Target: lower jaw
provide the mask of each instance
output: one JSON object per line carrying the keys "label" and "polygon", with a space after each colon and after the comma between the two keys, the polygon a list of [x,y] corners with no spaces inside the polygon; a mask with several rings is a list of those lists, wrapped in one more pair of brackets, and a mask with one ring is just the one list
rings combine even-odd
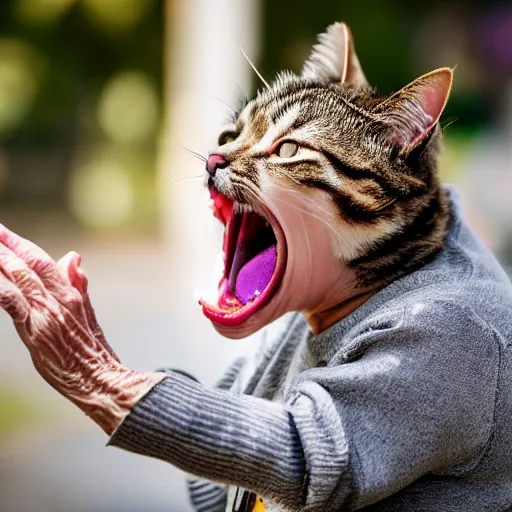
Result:
{"label": "lower jaw", "polygon": [[[249,336],[275,319],[275,314],[278,309],[282,290],[281,286],[286,269],[287,257],[287,247],[283,236],[280,232],[278,237],[276,266],[269,282],[260,295],[245,305],[235,301],[235,305],[231,309],[223,301],[223,306],[218,305],[220,301],[218,297],[216,306],[203,299],[199,300],[204,315],[210,320],[217,331],[227,337],[237,339]],[[225,275],[219,286],[219,297],[224,297],[223,292],[228,283]]]}
{"label": "lower jaw", "polygon": [[245,338],[255,333],[273,321],[279,316],[279,306],[274,304],[279,301],[279,292],[268,302],[258,307],[254,311],[242,316],[238,317],[236,322],[227,322],[225,318],[219,318],[209,312],[202,303],[203,312],[207,318],[211,321],[215,330],[223,336],[232,339],[240,339]]}
{"label": "lower jaw", "polygon": [[212,325],[217,332],[224,337],[235,340],[244,339],[256,333],[274,320],[273,317],[268,319],[262,318],[257,314],[255,316],[251,317],[243,324],[238,327],[227,327],[212,321]]}
{"label": "lower jaw", "polygon": [[[271,321],[272,311],[268,314],[264,314],[274,302],[279,294],[281,284],[284,272],[284,264],[277,267],[271,280],[260,296],[244,306],[230,309],[226,309],[215,306],[202,299],[200,301],[204,315],[211,321],[217,331],[226,336],[232,338],[241,338],[251,334]],[[223,278],[220,289],[225,285],[226,278]],[[281,253],[279,260],[283,257]]]}

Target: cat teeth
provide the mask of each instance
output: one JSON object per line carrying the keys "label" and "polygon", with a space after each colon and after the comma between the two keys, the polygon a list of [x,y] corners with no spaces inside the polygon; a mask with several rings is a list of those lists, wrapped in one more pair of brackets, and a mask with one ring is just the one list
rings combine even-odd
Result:
{"label": "cat teeth", "polygon": [[235,202],[233,209],[234,214],[246,213],[250,213],[254,211],[254,210],[251,205],[245,204],[240,204],[242,203]]}

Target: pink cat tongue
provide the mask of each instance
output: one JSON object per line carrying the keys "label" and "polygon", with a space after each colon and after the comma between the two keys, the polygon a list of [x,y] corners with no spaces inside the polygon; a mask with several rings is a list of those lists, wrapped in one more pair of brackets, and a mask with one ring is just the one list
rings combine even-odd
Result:
{"label": "pink cat tongue", "polygon": [[258,296],[266,287],[269,283],[275,270],[277,258],[277,250],[275,245],[272,245],[254,257],[241,268],[236,278],[235,293],[236,296],[244,306],[251,300]]}

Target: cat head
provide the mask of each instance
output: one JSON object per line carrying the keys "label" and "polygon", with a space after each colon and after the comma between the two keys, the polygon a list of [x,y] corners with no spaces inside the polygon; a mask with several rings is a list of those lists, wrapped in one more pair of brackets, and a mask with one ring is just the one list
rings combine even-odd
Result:
{"label": "cat head", "polygon": [[218,145],[207,161],[208,182],[215,214],[226,226],[224,241],[224,272],[215,298],[211,301],[202,300],[203,311],[220,331],[233,338],[248,335],[290,310],[310,311],[335,304],[341,292],[332,284],[341,280],[343,286],[361,290],[384,284],[424,262],[441,248],[446,231],[447,209],[436,174],[441,134],[438,123],[448,98],[452,82],[452,71],[444,67],[422,76],[391,96],[381,98],[369,86],[356,55],[350,31],[345,24],[336,23],[320,36],[299,76],[286,71],[247,103],[220,135]]}

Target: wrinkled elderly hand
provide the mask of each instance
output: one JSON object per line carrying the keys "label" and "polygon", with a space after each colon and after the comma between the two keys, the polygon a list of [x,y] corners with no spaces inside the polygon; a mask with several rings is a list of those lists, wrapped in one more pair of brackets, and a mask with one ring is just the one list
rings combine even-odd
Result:
{"label": "wrinkled elderly hand", "polygon": [[80,256],[76,253],[69,253],[57,263],[38,246],[22,238],[0,225],[0,305],[12,318],[17,331],[30,352],[35,367],[42,377],[59,392],[74,403],[96,422],[107,434],[111,434],[138,401],[157,383],[166,377],[161,373],[140,373],[123,366],[107,342],[95,316],[87,291],[87,278],[80,269]]}

